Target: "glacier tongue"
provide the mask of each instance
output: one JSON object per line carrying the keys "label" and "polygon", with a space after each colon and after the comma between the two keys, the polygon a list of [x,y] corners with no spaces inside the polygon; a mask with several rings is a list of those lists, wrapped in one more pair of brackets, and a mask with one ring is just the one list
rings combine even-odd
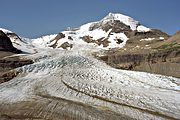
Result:
{"label": "glacier tongue", "polygon": [[[120,119],[123,115],[130,118],[141,119],[179,119],[180,101],[179,103],[180,95],[179,93],[180,87],[175,81],[180,81],[176,78],[150,74],[148,73],[119,70],[110,67],[100,61],[89,55],[92,51],[67,51],[56,49],[47,49],[28,57],[34,58],[35,64],[27,65],[17,69],[21,74],[12,80],[6,83],[0,85],[0,107],[3,109],[5,104],[13,104],[20,103],[23,101],[29,101],[33,103],[33,99],[39,100],[44,99],[44,103],[48,105],[45,101],[50,99],[54,104],[55,107],[51,110],[57,113],[57,109],[63,113],[65,109],[69,109],[68,115],[72,115],[71,110],[73,106],[69,106],[69,108],[62,109],[60,100],[64,101],[73,101],[72,103],[79,106],[79,103],[84,106],[79,109],[73,109],[78,115],[73,119],[78,119],[77,116],[84,116],[89,119],[92,118],[96,119],[102,115],[93,112],[97,110],[104,113],[107,113],[107,117]],[[81,111],[83,108],[87,110],[87,106],[94,107],[90,111],[88,108],[88,113]],[[31,114],[33,111],[27,107],[26,108]],[[108,114],[113,112],[117,114]],[[55,114],[51,114],[52,117]],[[97,114],[94,117],[93,114]]]}

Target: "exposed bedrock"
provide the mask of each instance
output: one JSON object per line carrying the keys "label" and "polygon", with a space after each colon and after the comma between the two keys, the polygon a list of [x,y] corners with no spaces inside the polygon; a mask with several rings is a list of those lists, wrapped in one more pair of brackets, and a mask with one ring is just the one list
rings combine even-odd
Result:
{"label": "exposed bedrock", "polygon": [[163,52],[165,51],[160,52],[146,53],[135,53],[117,54],[113,54],[105,56],[99,58],[105,61],[110,65],[116,68],[130,70],[144,71],[147,72],[160,74],[172,76],[176,77],[180,77],[180,50],[176,50],[178,51],[169,51]]}
{"label": "exposed bedrock", "polygon": [[33,62],[32,60],[28,59],[21,59],[21,58],[17,56],[15,57],[16,56],[12,57],[14,56],[5,57],[7,55],[11,55],[13,53],[5,52],[0,51],[1,57],[3,57],[5,58],[0,58],[0,83],[6,82],[12,79],[18,75],[20,73],[13,69],[26,65],[34,63]]}

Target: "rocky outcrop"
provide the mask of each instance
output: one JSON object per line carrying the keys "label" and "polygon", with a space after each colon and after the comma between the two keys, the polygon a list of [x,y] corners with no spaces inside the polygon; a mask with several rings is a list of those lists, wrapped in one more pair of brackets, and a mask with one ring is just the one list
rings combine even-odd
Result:
{"label": "rocky outcrop", "polygon": [[13,43],[18,44],[16,41],[16,40],[21,42],[27,44],[27,42],[22,40],[16,33],[9,33],[5,34],[11,39],[14,39]]}
{"label": "rocky outcrop", "polygon": [[101,29],[107,32],[108,31],[111,29],[111,32],[118,33],[123,32],[127,33],[125,32],[132,32],[132,31],[129,26],[128,26],[121,22],[117,20],[110,20],[112,21],[102,22],[97,23],[93,24],[90,28],[90,31],[97,29]]}
{"label": "rocky outcrop", "polygon": [[56,48],[57,46],[58,41],[66,36],[62,33],[59,33],[55,38],[50,41],[51,42],[55,42],[53,44],[48,47],[51,47]]}
{"label": "rocky outcrop", "polygon": [[7,51],[15,53],[21,53],[22,51],[17,49],[17,48],[14,47],[10,39],[4,32],[0,30],[0,51]]}
{"label": "rocky outcrop", "polygon": [[68,36],[69,41],[70,40],[72,40],[74,39],[70,36]]}
{"label": "rocky outcrop", "polygon": [[95,43],[95,40],[93,40],[93,37],[89,36],[84,36],[79,39],[81,39],[88,43]]}
{"label": "rocky outcrop", "polygon": [[59,47],[65,49],[70,48],[74,47],[72,46],[74,45],[67,42],[65,42]]}
{"label": "rocky outcrop", "polygon": [[[33,62],[32,60],[26,59],[21,59],[18,57],[9,57],[5,58],[1,58],[0,61],[0,83],[6,82],[17,76],[17,75],[20,73],[13,69],[15,68],[30,64],[34,63]],[[1,55],[1,51],[0,53]]]}
{"label": "rocky outcrop", "polygon": [[59,33],[54,39],[58,40],[64,38],[66,36],[62,33]]}
{"label": "rocky outcrop", "polygon": [[108,47],[110,42],[109,40],[108,42],[108,38],[101,38],[97,40],[96,43],[97,44],[100,46],[101,45],[104,47]]}
{"label": "rocky outcrop", "polygon": [[5,72],[0,72],[0,84],[8,81],[12,79],[18,75],[19,73],[17,71],[13,70]]}
{"label": "rocky outcrop", "polygon": [[176,77],[180,77],[179,72],[180,74],[180,50],[176,50],[178,51],[167,51],[157,52],[145,54],[139,54],[133,53],[121,55],[115,55],[117,54],[109,55],[106,59],[107,63],[112,66],[116,68],[130,70],[144,71],[146,72],[155,73],[172,76]]}
{"label": "rocky outcrop", "polygon": [[7,69],[7,70],[15,68],[29,64],[32,64],[34,62],[31,60],[26,59],[22,60],[24,59],[20,59],[17,57],[18,58],[14,57],[16,58],[10,58],[0,59],[0,69],[3,70]]}
{"label": "rocky outcrop", "polygon": [[132,36],[143,37],[145,36],[147,38],[160,37],[166,37],[166,38],[170,36],[165,33],[157,29],[151,29],[150,31],[142,32],[138,32],[137,30],[133,31],[131,36],[134,37]]}
{"label": "rocky outcrop", "polygon": [[[82,37],[81,38],[81,39],[88,43],[94,43],[98,45],[98,46],[102,45],[104,47],[108,47],[110,42],[109,40],[108,42],[108,38],[103,37],[96,40],[93,40],[93,37],[89,36],[84,36]],[[121,44],[121,40],[117,40],[118,45],[120,42]]]}

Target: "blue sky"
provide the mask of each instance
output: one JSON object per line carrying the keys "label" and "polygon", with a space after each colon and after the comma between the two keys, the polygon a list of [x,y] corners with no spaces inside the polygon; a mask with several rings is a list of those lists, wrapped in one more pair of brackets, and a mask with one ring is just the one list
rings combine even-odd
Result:
{"label": "blue sky", "polygon": [[180,6],[180,0],[0,0],[0,27],[6,28],[15,32],[21,36],[32,38],[38,37],[42,35],[57,33],[69,27],[77,27],[85,23],[99,20],[106,16],[110,12],[117,13],[121,13],[132,17],[137,20],[142,24],[148,27],[161,29],[163,31],[169,34],[173,34],[178,30],[180,30],[180,12],[179,14],[180,9],[179,4]]}

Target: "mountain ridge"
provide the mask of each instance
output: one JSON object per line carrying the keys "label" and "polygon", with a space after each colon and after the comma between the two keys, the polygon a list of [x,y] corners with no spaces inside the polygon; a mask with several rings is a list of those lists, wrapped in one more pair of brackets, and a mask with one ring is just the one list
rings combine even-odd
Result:
{"label": "mountain ridge", "polygon": [[[137,21],[136,22],[133,18],[120,14],[114,14],[110,13],[101,20],[96,22],[94,22],[88,23],[81,26],[79,28],[67,30],[62,32],[65,36],[64,38],[58,39],[56,41],[56,48],[63,48],[60,46],[64,43],[65,43],[69,46],[69,45],[73,47],[64,47],[66,49],[71,49],[78,44],[82,43],[82,45],[87,45],[87,40],[83,40],[82,38],[86,37],[87,39],[88,35],[90,39],[88,41],[90,47],[101,49],[108,49],[122,47],[125,45],[127,40],[135,34],[138,33],[148,33],[148,32],[152,34],[156,37],[167,37],[168,35],[160,31],[159,32],[163,35],[161,36],[157,36],[155,30],[148,28],[142,25]],[[53,34],[55,35],[43,36],[41,38],[33,39],[32,42],[35,47],[41,40],[41,47],[47,47],[52,45],[50,44],[55,44],[51,41],[59,34]],[[74,38],[74,40],[72,39],[67,39],[70,38]],[[122,41],[122,44],[119,42]],[[146,37],[145,35],[144,38]]]}
{"label": "mountain ridge", "polygon": [[[109,13],[109,14],[99,21],[95,22],[88,23],[81,26],[75,30],[68,32],[73,32],[78,31],[77,34],[82,34],[79,36],[77,36],[83,38],[81,37],[87,36],[92,37],[95,41],[100,39],[104,37],[105,39],[109,39],[107,38],[111,33],[113,34],[117,33],[124,34],[128,38],[125,38],[118,34],[119,35],[114,35],[114,38],[123,39],[123,41],[130,37],[130,33],[131,35],[134,34],[130,32],[135,31],[141,33],[145,32],[149,32],[152,30],[149,28],[145,27],[142,25],[137,21],[132,18],[121,14],[117,14]],[[107,42],[114,42],[114,40],[110,40]],[[118,47],[118,45],[114,45],[114,44],[111,46]],[[65,35],[67,31],[64,31]],[[110,46],[109,48],[111,48]]]}

